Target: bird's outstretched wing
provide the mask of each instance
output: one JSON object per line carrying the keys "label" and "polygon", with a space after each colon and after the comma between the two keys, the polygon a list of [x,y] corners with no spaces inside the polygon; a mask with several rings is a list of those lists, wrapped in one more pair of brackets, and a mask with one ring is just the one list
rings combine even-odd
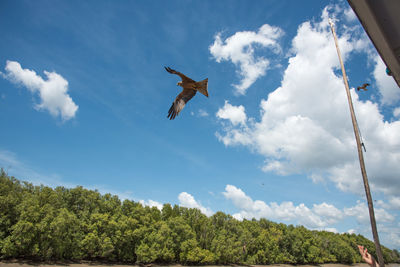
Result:
{"label": "bird's outstretched wing", "polygon": [[167,70],[166,71],[172,74],[175,74],[181,77],[183,83],[190,82],[194,83],[195,81],[189,78],[183,74],[177,71],[172,69],[169,67],[163,67]]}
{"label": "bird's outstretched wing", "polygon": [[196,90],[190,89],[184,89],[176,98],[172,104],[168,112],[168,116],[167,117],[171,120],[173,120],[180,112],[184,107],[187,102],[196,94]]}

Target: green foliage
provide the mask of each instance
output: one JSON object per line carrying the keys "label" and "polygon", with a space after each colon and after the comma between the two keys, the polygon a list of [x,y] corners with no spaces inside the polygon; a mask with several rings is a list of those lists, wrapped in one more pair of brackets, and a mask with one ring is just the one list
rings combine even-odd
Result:
{"label": "green foliage", "polygon": [[[355,245],[362,244],[376,257],[374,243],[360,235],[338,234],[321,231],[311,231],[301,226],[295,227],[291,225],[279,224],[264,219],[239,221],[219,211],[209,218],[196,209],[189,209],[175,205],[165,204],[161,211],[156,208],[145,207],[134,201],[126,200],[121,203],[118,197],[110,194],[102,195],[98,192],[78,187],[71,189],[60,187],[54,189],[44,186],[34,186],[9,176],[0,168],[0,258],[26,258],[40,260],[101,260],[137,263],[179,263],[188,265],[225,264],[268,264],[291,263],[296,264],[353,263],[362,261]],[[400,252],[383,247],[383,254],[386,262],[400,262]]]}

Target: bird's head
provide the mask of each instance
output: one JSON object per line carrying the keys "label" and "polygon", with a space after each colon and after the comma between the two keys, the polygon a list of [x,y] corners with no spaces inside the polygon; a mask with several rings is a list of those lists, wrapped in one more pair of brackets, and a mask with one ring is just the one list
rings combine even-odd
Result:
{"label": "bird's head", "polygon": [[182,86],[182,81],[179,81],[177,84],[177,86]]}

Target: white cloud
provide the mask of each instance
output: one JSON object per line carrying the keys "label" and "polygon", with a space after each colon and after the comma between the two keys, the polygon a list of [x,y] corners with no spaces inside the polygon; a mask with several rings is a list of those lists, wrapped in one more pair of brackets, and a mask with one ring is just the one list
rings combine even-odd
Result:
{"label": "white cloud", "polygon": [[16,84],[20,84],[26,87],[31,93],[39,95],[41,102],[34,107],[39,110],[48,110],[52,116],[56,117],[60,115],[63,121],[68,120],[74,117],[78,109],[78,107],[67,93],[68,89],[68,81],[66,80],[60,75],[54,72],[43,71],[47,77],[47,81],[35,73],[35,71],[27,69],[23,69],[19,63],[14,61],[7,61],[5,69],[6,73],[1,76]]}
{"label": "white cloud", "polygon": [[396,108],[393,110],[393,116],[398,118],[399,116],[400,118],[400,107]]}
{"label": "white cloud", "polygon": [[[356,206],[348,208],[344,208],[344,213],[346,216],[350,216],[355,217],[360,224],[369,225],[370,221],[368,206],[364,202],[358,201]],[[395,217],[382,208],[374,208],[375,217],[377,223],[387,223],[395,221]]]}
{"label": "white cloud", "polygon": [[363,224],[367,224],[369,221],[369,215],[367,206],[359,201],[358,201],[357,205],[353,207],[347,208],[344,209],[344,214],[347,216],[351,216],[356,218],[359,223]]}
{"label": "white cloud", "polygon": [[334,223],[339,220],[342,219],[343,215],[343,213],[338,209],[332,205],[328,204],[324,202],[325,203],[318,204],[314,204],[313,207],[313,211],[318,215],[323,217],[327,219],[328,224],[330,224]]}
{"label": "white cloud", "polygon": [[353,22],[357,20],[357,17],[354,12],[352,8],[350,7],[349,7],[345,10],[344,11],[344,16],[346,20],[346,21],[351,22]]}
{"label": "white cloud", "polygon": [[206,111],[202,109],[199,109],[197,113],[196,113],[192,111],[191,110],[191,115],[194,116],[201,117],[205,117],[209,116],[209,113]]}
{"label": "white cloud", "polygon": [[279,204],[274,202],[267,204],[263,201],[259,200],[253,200],[240,189],[232,185],[227,185],[223,194],[227,200],[231,200],[235,207],[241,211],[233,215],[238,220],[257,218],[255,219],[266,218],[271,220],[275,220],[289,222],[295,222],[296,224],[300,224],[313,229],[330,229],[333,231],[334,228],[330,228],[326,226],[336,223],[342,218],[342,212],[332,205],[326,203],[314,204],[312,210],[302,203],[296,206],[290,201]]}
{"label": "white cloud", "polygon": [[208,112],[202,109],[199,109],[199,116],[201,117],[205,117],[209,116]]}
{"label": "white cloud", "polygon": [[180,206],[190,208],[194,208],[198,209],[204,214],[208,216],[210,216],[214,213],[210,208],[202,206],[201,204],[196,201],[192,195],[186,192],[183,192],[179,194],[178,198],[180,202]]}
{"label": "white cloud", "polygon": [[[272,202],[268,204],[263,201],[258,200],[254,200],[239,188],[232,185],[226,185],[225,189],[222,193],[227,200],[230,200],[239,211],[232,216],[239,220],[256,218],[257,219],[263,218],[288,224],[302,225],[310,229],[328,231],[338,233],[336,225],[341,225],[344,220],[348,221],[353,219],[359,223],[359,228],[347,230],[348,233],[359,233],[371,239],[370,225],[368,208],[365,202],[357,201],[356,205],[339,209],[333,205],[324,202],[319,204],[313,204],[312,209],[302,203],[296,206],[290,201],[285,201],[281,203]],[[380,232],[381,240],[384,244],[393,248],[398,247],[399,243],[396,240],[400,237],[399,224],[396,220],[396,215],[389,213],[384,209],[375,207],[375,216]]]}
{"label": "white cloud", "polygon": [[347,232],[347,233],[352,234],[356,233],[356,230],[354,229],[349,229]]}
{"label": "white cloud", "polygon": [[395,224],[397,225],[389,226],[390,227],[380,225],[378,230],[380,233],[380,238],[383,237],[385,243],[383,244],[386,246],[398,250],[400,247],[400,223]]}
{"label": "white cloud", "polygon": [[386,72],[386,67],[379,55],[377,55],[374,60],[376,64],[373,73],[375,79],[379,90],[381,95],[381,100],[382,104],[385,104],[390,105],[395,103],[400,100],[400,92],[399,88],[393,78],[393,77],[387,75]]}
{"label": "white cloud", "polygon": [[221,119],[226,119],[228,120],[235,126],[239,124],[245,124],[247,117],[245,112],[245,108],[242,105],[238,106],[232,106],[226,99],[223,107],[219,109],[217,113],[216,114],[217,117]]}
{"label": "white cloud", "polygon": [[215,36],[215,41],[209,48],[210,52],[219,64],[223,60],[231,61],[240,68],[239,74],[243,77],[239,85],[234,85],[238,94],[245,94],[246,90],[260,77],[266,74],[266,70],[269,68],[270,60],[261,56],[256,56],[254,51],[260,47],[269,48],[273,53],[277,54],[280,53],[281,49],[277,41],[283,34],[282,29],[265,24],[259,28],[258,32],[246,31],[238,32],[222,41],[220,33]]}
{"label": "white cloud", "polygon": [[389,199],[389,204],[391,209],[393,209],[400,210],[400,197],[393,197]]}
{"label": "white cloud", "polygon": [[[225,129],[226,134],[227,135],[223,136],[217,132],[216,134],[217,138],[221,141],[226,145],[237,144],[247,145],[251,144],[251,140],[247,134],[243,133],[246,131],[247,125],[246,127],[247,116],[245,112],[245,108],[241,105],[237,106],[230,105],[228,101],[225,101],[225,105],[221,108],[220,108],[216,114],[217,118],[225,120],[229,120],[231,125],[224,124],[226,128]],[[240,126],[240,128],[236,129],[235,126]]]}
{"label": "white cloud", "polygon": [[380,207],[384,209],[389,209],[391,208],[389,204],[388,204],[384,201],[380,199],[379,200],[375,200],[374,207]]}
{"label": "white cloud", "polygon": [[328,232],[336,233],[340,233],[339,232],[336,228],[328,227],[326,228],[321,229]]}
{"label": "white cloud", "polygon": [[[320,23],[305,22],[299,26],[297,34],[292,42],[292,56],[286,69],[280,86],[269,94],[267,99],[261,101],[260,110],[261,117],[259,121],[253,118],[247,118],[244,107],[241,108],[241,119],[233,120],[234,116],[216,116],[222,121],[223,129],[217,133],[218,139],[228,146],[243,145],[265,157],[264,171],[271,171],[280,174],[307,173],[313,181],[318,182],[328,179],[336,184],[339,189],[360,194],[363,190],[362,182],[353,130],[350,119],[349,109],[342,78],[336,74],[340,67],[332,35],[327,21],[329,8],[325,8]],[[351,92],[359,126],[368,152],[364,154],[371,189],[383,192],[389,196],[397,194],[400,190],[400,181],[397,176],[400,171],[400,121],[386,122],[379,110],[378,104],[360,100],[353,88]],[[359,43],[365,37],[347,33],[342,36],[339,31],[339,42],[343,58],[348,58],[351,53],[365,52],[365,46]],[[225,110],[226,104],[221,110]]]}
{"label": "white cloud", "polygon": [[162,210],[163,206],[163,204],[159,202],[152,200],[146,200],[148,201],[143,200],[139,200],[139,204],[140,203],[144,206],[155,207],[159,210]]}

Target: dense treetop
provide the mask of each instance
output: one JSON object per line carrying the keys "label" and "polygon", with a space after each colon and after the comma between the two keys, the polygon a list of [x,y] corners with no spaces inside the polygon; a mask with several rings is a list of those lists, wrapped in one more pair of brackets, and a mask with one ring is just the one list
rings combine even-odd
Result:
{"label": "dense treetop", "polygon": [[[323,231],[312,231],[303,227],[275,223],[265,219],[238,221],[231,216],[218,211],[209,218],[198,210],[165,204],[160,212],[156,207],[151,208],[129,200],[121,201],[118,197],[110,194],[101,195],[98,191],[88,190],[81,187],[72,188],[36,186],[9,176],[1,168],[0,173],[0,258],[26,258],[40,260],[97,260],[142,263],[221,264],[266,264],[283,263],[306,264],[337,263],[351,263],[360,262],[361,258],[357,250],[357,244],[363,244],[375,257],[375,246],[371,241],[360,235],[350,234],[339,234]],[[383,251],[385,262],[399,262],[400,252],[383,247]]]}

